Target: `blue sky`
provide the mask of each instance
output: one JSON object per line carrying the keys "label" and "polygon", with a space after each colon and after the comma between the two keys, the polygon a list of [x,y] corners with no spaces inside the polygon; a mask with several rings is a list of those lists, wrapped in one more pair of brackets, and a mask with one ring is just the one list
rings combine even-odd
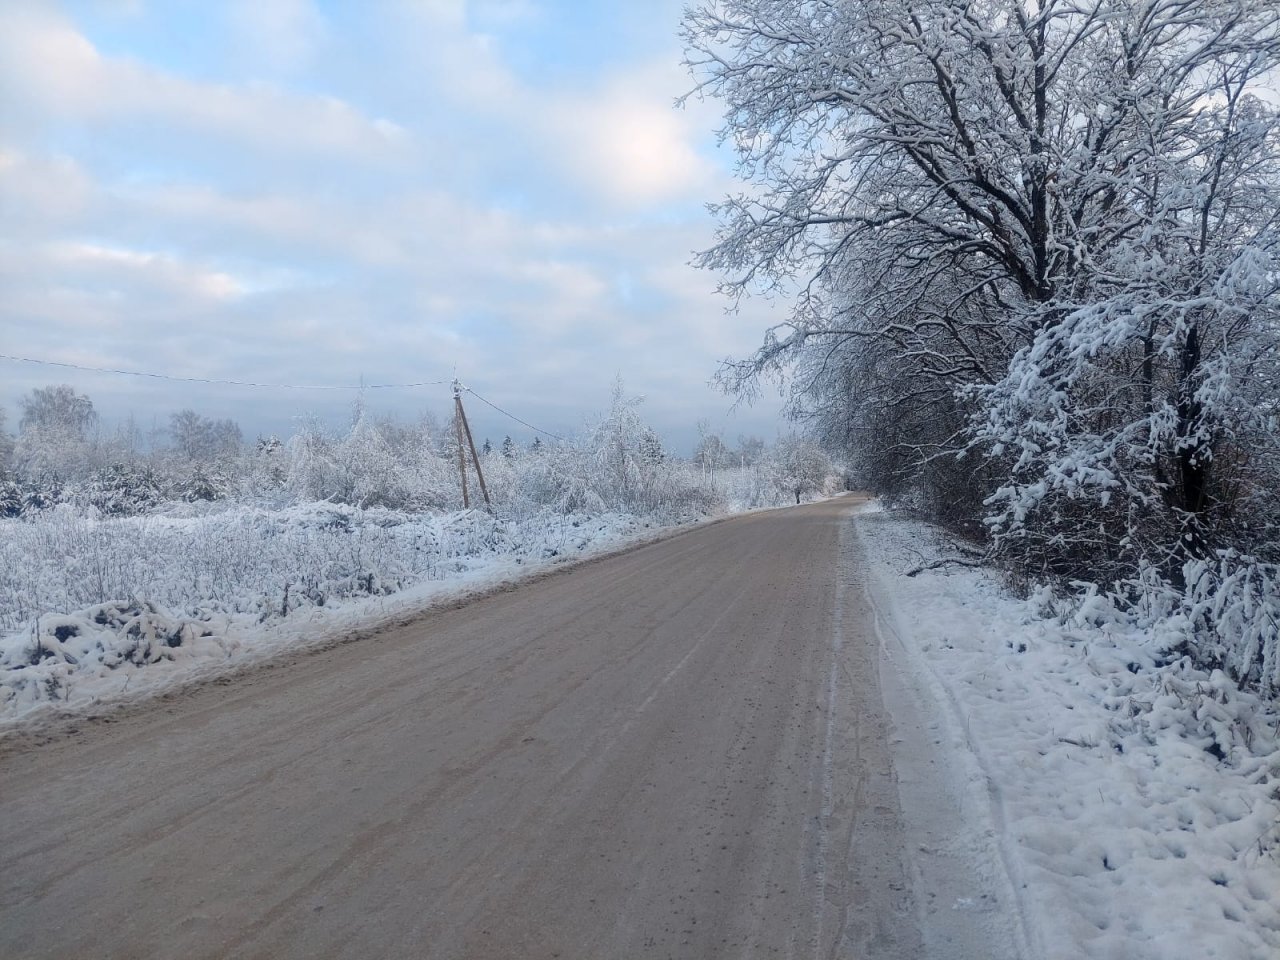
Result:
{"label": "blue sky", "polygon": [[[730,157],[715,146],[716,104],[671,105],[691,83],[680,62],[679,2],[572,3],[535,0],[434,0],[334,3],[305,0],[99,0],[65,4],[0,1],[0,353],[190,377],[315,384],[461,379],[494,402],[551,431],[572,431],[605,406],[616,374],[645,399],[645,415],[677,449],[688,450],[700,419],[727,434],[773,435],[779,425],[776,399],[730,413],[731,400],[706,384],[721,358],[749,353],[782,307],[757,300],[730,316],[711,276],[687,266],[691,253],[710,244],[714,226],[703,205],[733,189]],[[18,398],[33,386],[66,381],[89,394],[108,421],[132,413],[145,427],[184,407],[240,421],[247,434],[287,431],[293,418],[311,411],[338,423],[352,396],[147,381],[1,362],[0,400],[15,421]],[[423,408],[445,413],[447,389],[371,393],[370,406],[411,416]],[[476,409],[481,435],[528,435],[520,426]]]}

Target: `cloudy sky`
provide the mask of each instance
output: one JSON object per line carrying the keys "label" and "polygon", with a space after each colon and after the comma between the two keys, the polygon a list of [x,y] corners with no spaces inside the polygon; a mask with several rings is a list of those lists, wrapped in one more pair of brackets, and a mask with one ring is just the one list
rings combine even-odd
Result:
{"label": "cloudy sky", "polygon": [[[325,3],[314,0],[103,0],[65,3],[0,0],[0,354],[188,377],[316,385],[461,380],[499,405],[552,432],[572,431],[605,407],[615,375],[644,398],[647,419],[685,452],[701,419],[727,434],[774,435],[778,426],[776,398],[731,414],[731,401],[707,384],[721,358],[749,353],[780,308],[757,301],[730,317],[713,277],[686,265],[693,251],[709,245],[714,225],[703,205],[733,188],[729,156],[715,147],[716,104],[671,105],[690,86],[677,35],[682,0],[378,0]],[[338,423],[353,399],[347,391],[291,391],[148,380],[0,361],[0,400],[14,425],[18,398],[34,386],[65,381],[90,395],[107,421],[132,413],[144,427],[184,407],[239,420],[247,434],[288,431],[291,419],[310,410]],[[443,415],[450,395],[444,386],[368,392],[370,406],[409,415],[426,407]],[[532,438],[530,432],[475,403],[478,434]]]}

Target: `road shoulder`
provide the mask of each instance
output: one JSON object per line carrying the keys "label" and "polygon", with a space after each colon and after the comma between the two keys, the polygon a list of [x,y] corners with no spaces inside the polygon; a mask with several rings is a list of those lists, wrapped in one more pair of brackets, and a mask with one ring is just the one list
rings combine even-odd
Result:
{"label": "road shoulder", "polygon": [[962,710],[925,661],[901,611],[893,580],[901,576],[865,545],[870,532],[856,513],[849,521],[846,535],[866,573],[863,589],[879,648],[879,676],[887,713],[891,720],[890,743],[919,925],[925,944],[925,956],[971,960],[1025,960],[1041,953],[1032,947],[1034,932],[1028,929],[1018,881],[1003,848],[1005,830],[999,792],[986,774],[970,738]]}

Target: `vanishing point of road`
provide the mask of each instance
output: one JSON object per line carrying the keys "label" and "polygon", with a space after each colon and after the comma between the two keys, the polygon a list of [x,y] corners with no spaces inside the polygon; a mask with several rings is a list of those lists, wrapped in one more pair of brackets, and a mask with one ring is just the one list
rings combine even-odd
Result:
{"label": "vanishing point of road", "polygon": [[846,497],[806,507],[741,516],[567,570],[376,635],[147,707],[0,760],[0,957],[509,958],[920,957],[866,597],[844,535],[858,498]]}

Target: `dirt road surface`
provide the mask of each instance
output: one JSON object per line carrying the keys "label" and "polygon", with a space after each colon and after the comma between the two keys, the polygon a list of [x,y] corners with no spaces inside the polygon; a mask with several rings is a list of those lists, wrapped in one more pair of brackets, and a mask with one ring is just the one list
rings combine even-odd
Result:
{"label": "dirt road surface", "polygon": [[843,532],[854,497],[809,506],[735,518],[568,571],[386,633],[165,702],[111,724],[85,724],[74,737],[0,759],[0,957],[508,958],[921,957],[866,601]]}

